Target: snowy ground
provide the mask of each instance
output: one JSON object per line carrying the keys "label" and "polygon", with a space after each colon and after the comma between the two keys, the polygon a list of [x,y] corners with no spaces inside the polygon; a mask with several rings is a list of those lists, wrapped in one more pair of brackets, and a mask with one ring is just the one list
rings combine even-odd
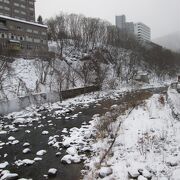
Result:
{"label": "snowy ground", "polygon": [[[1,154],[2,161],[0,161],[1,177],[5,176],[17,176],[16,171],[11,171],[15,173],[7,172],[9,166],[14,166],[18,168],[32,166],[36,166],[41,162],[48,165],[46,157],[51,157],[53,162],[69,164],[69,165],[84,162],[84,169],[82,172],[85,180],[102,178],[107,179],[119,179],[126,180],[130,177],[140,180],[152,179],[155,180],[178,180],[180,171],[180,145],[180,122],[174,119],[171,109],[166,99],[165,95],[156,94],[137,107],[128,115],[129,110],[123,115],[119,115],[116,121],[109,125],[112,133],[104,139],[97,136],[97,126],[100,120],[100,108],[108,117],[107,111],[117,107],[116,103],[117,99],[121,105],[122,101],[120,99],[123,94],[119,91],[110,91],[99,93],[92,93],[85,96],[84,95],[71,99],[65,101],[61,103],[46,104],[38,108],[34,106],[30,107],[23,111],[12,113],[6,116],[7,122],[1,121],[0,126],[0,135],[6,139],[0,141],[0,149],[12,147],[18,147],[21,151],[16,160],[8,161],[9,153]],[[52,174],[61,172],[58,166],[47,166],[46,172],[42,172],[46,178],[48,173]],[[110,151],[100,165],[100,161],[112,142],[115,132],[117,132],[117,138]],[[44,144],[40,147],[33,146],[34,142],[27,141],[28,137],[34,137],[34,132],[38,137],[35,142],[39,145],[39,141]],[[83,112],[88,114],[91,109],[93,114],[89,123],[87,117]],[[46,111],[48,116],[42,115],[41,111]],[[80,127],[74,124],[80,120]],[[103,100],[107,100],[106,106],[103,105]],[[56,156],[61,158],[59,160],[53,159]],[[172,95],[172,91],[168,91],[168,95]],[[25,132],[23,140],[21,132]],[[118,127],[120,122],[122,123],[119,130]],[[108,99],[113,100],[111,105]],[[64,127],[61,122],[66,123]],[[69,128],[68,124],[73,124]],[[16,137],[16,133],[21,135]]]}
{"label": "snowy ground", "polygon": [[[115,132],[120,121],[122,124],[118,132],[117,138],[110,152],[100,166],[99,162],[112,142],[111,138],[99,139],[94,140],[94,137],[97,131],[95,127],[99,120],[99,116],[95,115],[89,126],[82,126],[81,129],[74,129],[72,132],[70,137],[65,137],[65,144],[75,143],[75,148],[79,148],[80,145],[84,143],[85,147],[90,146],[85,150],[90,149],[91,151],[91,155],[85,162],[84,179],[96,179],[106,177],[103,179],[117,179],[124,180],[134,178],[140,180],[152,179],[155,180],[179,180],[180,176],[180,160],[179,162],[180,154],[180,122],[174,119],[171,109],[164,95],[160,95],[156,94],[139,106],[134,109],[129,115],[120,116],[115,123],[111,124]],[[90,143],[86,143],[90,141]]]}

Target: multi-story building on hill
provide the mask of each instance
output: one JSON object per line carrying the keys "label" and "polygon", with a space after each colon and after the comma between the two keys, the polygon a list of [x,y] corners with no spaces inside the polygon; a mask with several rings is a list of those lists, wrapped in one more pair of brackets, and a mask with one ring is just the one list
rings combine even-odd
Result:
{"label": "multi-story building on hill", "polygon": [[19,19],[27,21],[35,22],[35,0],[0,0],[0,15],[3,15]]}
{"label": "multi-story building on hill", "polygon": [[116,25],[117,27],[121,29],[125,29],[126,27],[126,16],[124,15],[119,15],[121,16],[117,16],[115,17]]}
{"label": "multi-story building on hill", "polygon": [[151,30],[148,26],[143,23],[140,23],[126,22],[126,16],[124,15],[120,15],[122,16],[116,16],[115,18],[116,22],[116,26],[123,31],[127,31],[125,32],[133,34],[141,41],[143,40],[147,41],[150,41],[151,39]]}
{"label": "multi-story building on hill", "polygon": [[151,29],[146,25],[140,22],[138,24],[137,22],[134,26],[134,30],[135,34],[138,38],[140,40],[145,40],[150,41],[151,39]]}
{"label": "multi-story building on hill", "polygon": [[35,0],[0,0],[0,53],[4,53],[10,51],[15,50],[20,54],[24,56],[31,56],[42,55],[46,52],[48,51],[47,30],[47,26],[39,23],[35,22]]}

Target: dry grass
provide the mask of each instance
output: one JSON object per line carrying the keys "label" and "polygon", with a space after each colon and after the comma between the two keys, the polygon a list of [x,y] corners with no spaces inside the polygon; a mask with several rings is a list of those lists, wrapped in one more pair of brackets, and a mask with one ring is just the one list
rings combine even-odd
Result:
{"label": "dry grass", "polygon": [[158,99],[159,103],[163,105],[164,107],[165,103],[165,100],[163,95],[160,95]]}
{"label": "dry grass", "polygon": [[148,99],[152,94],[148,92],[139,93],[141,92],[139,92],[132,95],[130,95],[126,97],[126,101],[120,105],[116,106],[112,106],[109,111],[105,115],[101,116],[96,126],[97,132],[97,138],[105,138],[109,136],[112,137],[114,134],[113,129],[111,125],[112,123],[116,121],[117,118],[121,115],[125,114],[125,113],[128,109],[137,107],[141,104],[144,104],[144,100]]}

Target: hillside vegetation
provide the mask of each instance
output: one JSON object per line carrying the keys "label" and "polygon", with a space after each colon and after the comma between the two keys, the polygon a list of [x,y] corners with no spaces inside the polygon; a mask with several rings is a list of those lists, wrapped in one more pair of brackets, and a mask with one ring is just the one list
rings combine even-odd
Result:
{"label": "hillside vegetation", "polygon": [[179,63],[180,55],[169,50],[156,46],[145,47],[132,35],[120,30],[106,21],[99,19],[85,17],[81,15],[71,14],[65,14],[61,13],[55,17],[47,20],[48,29],[49,47],[50,51],[56,53],[48,61],[44,59],[36,59],[26,60],[12,57],[10,63],[6,58],[1,56],[0,67],[0,99],[10,99],[35,93],[56,91],[60,92],[63,90],[87,86],[90,85],[97,85],[105,89],[118,89],[129,86],[138,88],[139,85],[133,80],[138,76],[139,72],[147,74],[150,80],[150,84],[173,79],[179,71]]}

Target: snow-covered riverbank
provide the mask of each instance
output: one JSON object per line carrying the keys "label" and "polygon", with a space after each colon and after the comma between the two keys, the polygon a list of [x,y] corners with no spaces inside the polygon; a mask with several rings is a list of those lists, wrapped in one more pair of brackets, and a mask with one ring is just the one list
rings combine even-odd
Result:
{"label": "snow-covered riverbank", "polygon": [[180,160],[179,162],[180,152],[179,140],[180,138],[180,122],[174,119],[171,109],[164,95],[160,95],[156,94],[134,109],[128,116],[124,115],[119,117],[116,122],[111,124],[113,132],[114,132],[121,121],[122,123],[121,127],[118,131],[117,137],[112,149],[100,165],[100,162],[111,144],[112,140],[110,137],[103,139],[99,139],[96,137],[97,131],[97,124],[100,119],[98,115],[94,115],[93,119],[89,126],[83,126],[79,129],[72,129],[69,137],[64,137],[64,144],[79,149],[84,150],[80,147],[83,146],[87,150],[91,151],[91,156],[85,160],[85,170],[82,171],[85,174],[84,179],[96,179],[106,177],[103,179],[121,179],[125,180],[129,178],[135,178],[139,180],[152,179],[157,180],[161,179],[166,180],[170,179],[173,180],[177,180],[180,176]]}

